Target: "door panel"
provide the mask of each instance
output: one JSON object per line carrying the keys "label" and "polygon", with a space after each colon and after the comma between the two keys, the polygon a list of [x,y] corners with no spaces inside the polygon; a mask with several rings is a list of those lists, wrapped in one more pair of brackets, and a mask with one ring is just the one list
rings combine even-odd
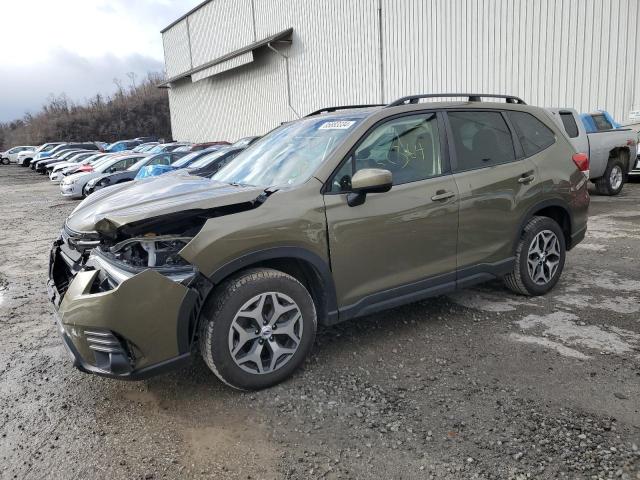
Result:
{"label": "door panel", "polygon": [[[458,198],[456,184],[451,174],[394,186],[388,193],[368,194],[365,203],[354,208],[347,205],[346,194],[325,195],[325,200],[332,271],[334,275],[339,307],[344,307],[355,303],[369,295],[438,275],[455,273],[456,264],[456,250],[458,219]],[[450,192],[455,195],[439,199],[444,192]]]}
{"label": "door panel", "polygon": [[[479,264],[499,262],[513,256],[513,245],[524,214],[539,196],[536,185],[537,167],[530,159],[526,159],[482,169],[458,173],[454,175],[459,192],[459,200],[458,269]],[[534,176],[530,183],[520,183],[520,178]]]}

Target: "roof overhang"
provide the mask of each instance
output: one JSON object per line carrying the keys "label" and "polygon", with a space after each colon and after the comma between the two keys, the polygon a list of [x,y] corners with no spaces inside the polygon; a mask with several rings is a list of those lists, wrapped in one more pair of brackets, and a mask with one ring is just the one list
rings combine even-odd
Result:
{"label": "roof overhang", "polygon": [[253,60],[253,51],[260,48],[276,42],[291,42],[293,32],[293,28],[290,28],[255,42],[191,69],[166,80],[158,85],[159,88],[170,88],[170,84],[183,79],[191,77],[194,82],[233,68],[249,63]]}

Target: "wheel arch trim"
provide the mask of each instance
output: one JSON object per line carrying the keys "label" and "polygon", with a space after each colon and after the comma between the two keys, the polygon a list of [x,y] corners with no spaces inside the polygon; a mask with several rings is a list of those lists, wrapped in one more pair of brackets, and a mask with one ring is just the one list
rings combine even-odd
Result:
{"label": "wheel arch trim", "polygon": [[[574,219],[569,204],[564,200],[560,198],[553,198],[535,204],[528,209],[518,227],[517,233],[513,243],[512,250],[515,253],[523,231],[528,223],[536,214],[538,212],[547,208],[559,208],[565,212],[569,219],[569,231],[567,236],[565,237],[567,250],[571,249],[571,235],[575,230]],[[562,230],[562,225],[559,226]]]}
{"label": "wheel arch trim", "polygon": [[317,254],[305,248],[296,246],[279,246],[246,253],[239,257],[223,265],[207,277],[216,285],[222,282],[224,279],[237,272],[262,262],[274,260],[295,260],[303,262],[312,268],[318,275],[324,295],[324,300],[326,303],[327,321],[331,321],[333,317],[337,318],[338,312],[336,290],[335,285],[330,267],[327,261]]}

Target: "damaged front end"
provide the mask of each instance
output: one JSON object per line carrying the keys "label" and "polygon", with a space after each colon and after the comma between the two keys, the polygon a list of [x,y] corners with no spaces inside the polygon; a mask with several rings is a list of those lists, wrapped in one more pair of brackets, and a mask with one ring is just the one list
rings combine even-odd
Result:
{"label": "damaged front end", "polygon": [[196,323],[204,300],[212,287],[211,283],[177,254],[190,238],[186,236],[164,235],[143,235],[115,242],[98,234],[80,235],[66,227],[51,249],[48,288],[49,296],[55,308],[58,326],[76,367],[83,371],[111,377],[127,379],[142,379],[178,365],[189,358],[194,340]]}
{"label": "damaged front end", "polygon": [[198,321],[203,304],[214,285],[182,256],[181,252],[211,219],[257,208],[273,192],[252,188],[242,188],[196,179],[157,180],[154,185],[165,185],[165,196],[153,194],[143,184],[127,189],[114,189],[112,193],[99,201],[83,202],[73,212],[51,250],[48,287],[49,296],[55,308],[57,321],[66,346],[79,370],[128,380],[148,377],[188,359],[194,347]]}

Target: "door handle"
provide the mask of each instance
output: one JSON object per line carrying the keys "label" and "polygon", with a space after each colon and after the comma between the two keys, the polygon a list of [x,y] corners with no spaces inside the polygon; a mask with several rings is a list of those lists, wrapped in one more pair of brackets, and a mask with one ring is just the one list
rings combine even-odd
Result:
{"label": "door handle", "polygon": [[535,176],[531,174],[524,174],[518,179],[518,183],[525,184],[532,182],[534,180]]}
{"label": "door handle", "polygon": [[440,201],[445,200],[451,198],[455,196],[455,192],[445,191],[438,191],[435,195],[431,197],[432,202],[433,201]]}

